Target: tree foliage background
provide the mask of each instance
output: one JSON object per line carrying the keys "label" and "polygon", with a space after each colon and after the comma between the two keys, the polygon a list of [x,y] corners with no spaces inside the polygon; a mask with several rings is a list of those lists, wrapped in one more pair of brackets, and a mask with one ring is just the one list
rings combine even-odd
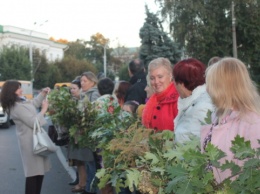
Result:
{"label": "tree foliage background", "polygon": [[[185,50],[187,55],[198,59],[207,64],[209,59],[214,56],[218,56],[222,57],[227,56],[233,56],[232,47],[232,19],[231,6],[232,0],[191,0],[156,0],[160,6],[160,12],[164,19],[169,19],[169,25],[171,35],[180,45]],[[234,11],[236,19],[236,29],[238,58],[247,64],[250,69],[254,80],[259,83],[260,81],[260,32],[259,34],[260,26],[260,0],[233,0],[235,6]]]}
{"label": "tree foliage background", "polygon": [[40,53],[37,49],[33,54],[33,67],[34,65],[33,72],[33,77],[34,81],[33,86],[35,89],[39,89],[43,88],[47,86],[49,86],[49,80],[53,79],[50,76],[50,71],[49,71],[50,66],[46,57],[44,54],[40,54]]}
{"label": "tree foliage background", "polygon": [[29,59],[28,49],[20,47],[14,46],[10,47],[3,47],[0,51],[0,74],[1,72],[0,80],[4,81],[8,79],[27,80],[31,80],[31,67]]}
{"label": "tree foliage background", "polygon": [[168,35],[164,30],[162,24],[162,20],[161,22],[157,15],[150,12],[147,6],[146,7],[146,12],[147,18],[146,16],[145,22],[143,26],[140,30],[139,35],[140,36],[142,45],[141,46],[139,55],[140,57],[144,62],[146,67],[147,67],[150,61],[154,59],[159,57],[163,57],[168,58],[171,62],[173,64],[177,62],[180,58],[181,52],[177,43],[170,39]]}
{"label": "tree foliage background", "polygon": [[60,77],[61,80],[58,80],[58,82],[71,82],[76,76],[80,75],[84,72],[88,71],[92,71],[95,75],[97,72],[97,71],[95,67],[88,61],[84,59],[82,60],[80,60],[72,56],[69,56],[65,57],[60,61],[55,62],[53,65],[57,67],[58,71],[58,72],[61,76]]}

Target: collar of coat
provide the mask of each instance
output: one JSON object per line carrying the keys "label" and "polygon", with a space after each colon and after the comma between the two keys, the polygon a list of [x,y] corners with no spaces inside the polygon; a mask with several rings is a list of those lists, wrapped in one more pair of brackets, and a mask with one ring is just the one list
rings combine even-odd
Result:
{"label": "collar of coat", "polygon": [[185,110],[192,105],[196,103],[197,99],[199,99],[199,98],[202,94],[207,93],[206,89],[206,85],[204,84],[202,85],[201,85],[197,87],[193,90],[191,95],[189,97],[183,98],[179,97],[178,100],[178,110],[180,111]]}

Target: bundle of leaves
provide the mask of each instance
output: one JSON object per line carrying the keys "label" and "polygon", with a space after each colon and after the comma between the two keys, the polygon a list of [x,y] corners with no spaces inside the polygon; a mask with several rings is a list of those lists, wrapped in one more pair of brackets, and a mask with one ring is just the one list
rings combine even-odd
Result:
{"label": "bundle of leaves", "polygon": [[110,142],[106,148],[108,150],[114,155],[118,156],[114,159],[114,166],[119,165],[129,167],[136,167],[136,163],[135,162],[136,158],[140,156],[143,156],[145,152],[149,151],[148,138],[151,133],[153,133],[153,130],[149,129],[135,127],[139,124],[138,123],[137,121],[134,125],[130,126],[127,130],[121,131],[117,134],[116,135],[114,139],[110,141]]}
{"label": "bundle of leaves", "polygon": [[[233,162],[227,161],[222,165],[218,161],[226,155],[215,146],[209,143],[205,153],[201,153],[199,139],[194,137],[190,137],[191,140],[185,144],[174,144],[173,139],[173,133],[170,131],[163,131],[158,133],[151,133],[140,142],[147,142],[146,146],[142,145],[144,152],[137,151],[135,163],[133,159],[134,154],[130,155],[125,150],[131,149],[122,145],[126,143],[127,137],[130,143],[133,138],[126,133],[110,142],[108,146],[111,150],[111,160],[113,157],[114,166],[103,169],[97,173],[97,177],[101,180],[99,186],[102,187],[109,183],[116,187],[116,191],[119,192],[119,187],[128,187],[133,191],[135,187],[143,194],[147,193],[152,194],[156,193],[160,194],[183,193],[187,194],[204,193],[206,194],[211,193],[259,193],[260,185],[259,181],[260,175],[260,149],[252,149],[249,141],[246,141],[238,135],[232,143],[231,149],[237,160],[245,161],[244,165],[240,167]],[[214,178],[213,172],[206,170],[209,162],[215,167],[223,170],[230,169],[233,174],[221,183],[217,183]],[[143,134],[139,125],[134,128],[130,129],[136,131],[135,137]],[[129,143],[133,152],[140,149],[140,145],[136,141],[136,145]],[[231,181],[232,177],[236,177],[235,181]],[[127,156],[122,156],[122,151]],[[122,144],[118,143],[122,140]]]}
{"label": "bundle of leaves", "polygon": [[[177,145],[173,150],[168,152],[164,158],[171,162],[166,167],[167,175],[169,180],[165,188],[162,193],[228,193],[258,193],[260,188],[259,182],[260,160],[259,156],[260,152],[260,149],[252,149],[249,141],[245,141],[245,139],[238,136],[237,135],[232,143],[231,149],[237,160],[245,161],[244,165],[240,167],[232,161],[227,161],[223,164],[219,164],[219,160],[225,156],[225,153],[220,150],[215,146],[209,143],[205,153],[201,153],[199,149],[195,149],[189,145]],[[216,182],[211,171],[205,170],[208,164],[209,161],[215,168],[222,170],[231,169],[232,175],[220,183]],[[231,182],[231,178],[237,176],[235,180]]]}
{"label": "bundle of leaves", "polygon": [[131,177],[132,172],[137,173],[140,172],[134,168],[136,168],[136,164],[135,160],[140,156],[144,155],[148,150],[149,152],[148,138],[153,132],[153,130],[145,128],[141,126],[140,122],[136,122],[127,129],[122,129],[117,132],[112,140],[108,144],[108,145],[103,147],[102,154],[105,169],[102,169],[96,174],[100,181],[99,186],[102,189],[106,184],[111,183],[115,187],[117,192],[119,192],[120,188],[130,186],[133,191],[134,182],[138,181],[136,180],[134,181]]}
{"label": "bundle of leaves", "polygon": [[93,151],[96,149],[97,143],[92,137],[91,139],[91,135],[95,129],[95,121],[97,117],[97,112],[95,109],[95,105],[92,104],[89,100],[87,96],[82,100],[80,100],[75,108],[74,123],[73,122],[69,129],[71,139],[71,143],[76,147],[83,147],[81,148],[87,147],[93,150]]}
{"label": "bundle of leaves", "polygon": [[[252,149],[250,141],[245,141],[244,138],[237,135],[233,141],[232,140],[232,145],[231,150],[234,154],[235,158],[239,160],[244,161],[244,166],[239,166],[232,161],[231,162],[227,161],[222,165],[215,165],[222,170],[231,169],[232,175],[226,179],[218,186],[222,187],[230,193],[232,194],[239,193],[260,193],[260,146],[256,149]],[[230,181],[230,179],[235,177],[235,181]],[[260,144],[260,140],[258,140],[259,145]]]}
{"label": "bundle of leaves", "polygon": [[96,143],[91,137],[90,139],[90,134],[95,130],[94,125],[95,120],[97,116],[97,112],[94,105],[89,101],[87,97],[82,100],[74,100],[69,92],[66,88],[61,88],[58,90],[54,90],[50,93],[48,98],[49,100],[49,114],[53,122],[54,123],[63,127],[67,128],[70,134],[70,144],[76,147],[88,147],[95,150]]}
{"label": "bundle of leaves", "polygon": [[104,111],[98,114],[95,121],[94,126],[92,126],[96,129],[91,133],[91,138],[98,142],[98,148],[104,150],[110,141],[114,139],[116,135],[122,131],[124,131],[129,128],[130,125],[134,122],[135,122],[135,118],[130,114],[126,112],[122,111],[121,107],[119,106],[114,108],[113,111],[109,111],[110,109],[110,107],[106,104],[103,105],[109,107],[104,107],[104,109],[108,110],[108,111]]}
{"label": "bundle of leaves", "polygon": [[49,105],[48,114],[51,118],[53,123],[59,125],[60,125],[69,129],[70,125],[71,127],[75,121],[75,116],[77,104],[77,101],[73,100],[70,93],[68,89],[63,87],[58,90],[52,90],[49,95],[48,97]]}

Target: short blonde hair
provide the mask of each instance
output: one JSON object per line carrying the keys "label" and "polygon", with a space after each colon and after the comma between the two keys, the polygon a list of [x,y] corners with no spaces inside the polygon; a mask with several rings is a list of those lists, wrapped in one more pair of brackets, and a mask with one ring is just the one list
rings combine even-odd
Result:
{"label": "short blonde hair", "polygon": [[244,63],[236,58],[227,57],[222,59],[208,68],[206,72],[206,80],[207,90],[213,101],[217,109],[217,116],[221,117],[225,116],[229,111],[233,109],[239,112],[240,116],[244,116],[247,112],[251,111],[260,114],[260,98],[255,85],[251,79],[248,71]]}
{"label": "short blonde hair", "polygon": [[150,77],[150,71],[160,67],[164,67],[170,75],[172,78],[172,67],[171,62],[166,58],[161,57],[157,58],[151,61],[148,66],[148,74]]}

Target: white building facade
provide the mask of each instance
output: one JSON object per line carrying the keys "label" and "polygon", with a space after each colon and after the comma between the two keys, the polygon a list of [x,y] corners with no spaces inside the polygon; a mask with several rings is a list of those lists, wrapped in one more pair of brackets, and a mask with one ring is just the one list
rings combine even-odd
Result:
{"label": "white building facade", "polygon": [[10,46],[14,45],[26,47],[33,50],[38,50],[41,54],[45,54],[47,60],[51,62],[57,60],[61,60],[64,56],[64,51],[69,47],[65,44],[63,44],[55,42],[49,39],[48,34],[43,33],[31,30],[21,28],[10,26],[6,26],[0,25],[0,49],[4,46]]}

